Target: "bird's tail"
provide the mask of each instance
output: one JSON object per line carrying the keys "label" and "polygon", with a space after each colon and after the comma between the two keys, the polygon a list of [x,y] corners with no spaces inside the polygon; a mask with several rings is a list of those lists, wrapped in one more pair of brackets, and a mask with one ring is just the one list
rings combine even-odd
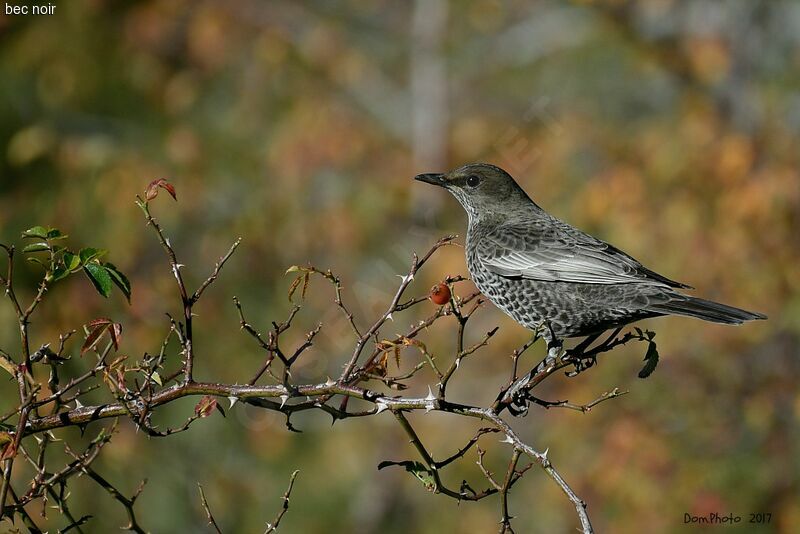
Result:
{"label": "bird's tail", "polygon": [[666,302],[652,305],[650,309],[659,313],[683,315],[723,324],[741,324],[746,321],[767,319],[766,315],[741,309],[723,304],[699,298],[680,294],[680,298],[675,298]]}

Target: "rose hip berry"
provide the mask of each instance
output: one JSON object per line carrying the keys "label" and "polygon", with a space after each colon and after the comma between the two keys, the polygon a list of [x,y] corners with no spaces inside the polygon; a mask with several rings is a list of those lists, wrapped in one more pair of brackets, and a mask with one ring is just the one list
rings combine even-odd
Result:
{"label": "rose hip berry", "polygon": [[438,305],[443,305],[449,302],[451,295],[450,288],[444,283],[440,283],[432,287],[430,293],[429,297],[431,301]]}

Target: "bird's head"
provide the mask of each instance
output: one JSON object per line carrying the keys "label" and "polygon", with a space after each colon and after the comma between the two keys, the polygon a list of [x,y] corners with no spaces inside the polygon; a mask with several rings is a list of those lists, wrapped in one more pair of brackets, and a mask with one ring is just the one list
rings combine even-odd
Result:
{"label": "bird's head", "polygon": [[467,212],[471,218],[479,219],[484,217],[505,214],[521,210],[526,210],[535,205],[510,175],[502,169],[496,166],[484,163],[475,163],[466,165],[444,174],[432,173],[416,175],[416,180],[443,187],[453,194]]}

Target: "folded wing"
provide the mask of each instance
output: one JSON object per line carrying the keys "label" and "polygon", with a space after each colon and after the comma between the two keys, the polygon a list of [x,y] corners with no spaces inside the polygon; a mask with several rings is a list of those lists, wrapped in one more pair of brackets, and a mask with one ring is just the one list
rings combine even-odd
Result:
{"label": "folded wing", "polygon": [[653,283],[675,288],[690,288],[685,285],[667,278],[644,267],[635,259],[609,244],[595,238],[557,219],[540,220],[517,225],[504,225],[483,236],[477,244],[477,252],[481,260],[488,269],[502,276],[552,282],[599,284]]}

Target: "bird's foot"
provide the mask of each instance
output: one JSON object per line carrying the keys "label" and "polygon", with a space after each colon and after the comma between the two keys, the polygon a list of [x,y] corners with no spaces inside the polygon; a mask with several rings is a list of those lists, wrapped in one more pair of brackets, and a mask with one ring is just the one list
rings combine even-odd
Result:
{"label": "bird's foot", "polygon": [[528,394],[526,387],[529,383],[536,370],[532,370],[522,377],[514,381],[508,388],[501,392],[497,404],[500,408],[507,407],[510,413],[516,417],[523,416],[527,414],[529,402],[527,398]]}
{"label": "bird's foot", "polygon": [[532,379],[538,375],[545,372],[554,367],[563,354],[563,345],[560,341],[551,336],[547,339],[548,347],[548,351],[547,355],[536,367],[520,378],[516,379],[506,390],[502,392],[498,398],[497,406],[503,407],[507,407],[510,413],[517,417],[527,415],[528,409],[531,401],[535,401],[535,398],[531,396],[530,391]]}
{"label": "bird's foot", "polygon": [[566,355],[562,361],[570,363],[574,366],[574,369],[565,373],[569,378],[574,377],[592,367],[597,363],[597,359],[596,355],[591,355],[593,356],[583,358]]}

